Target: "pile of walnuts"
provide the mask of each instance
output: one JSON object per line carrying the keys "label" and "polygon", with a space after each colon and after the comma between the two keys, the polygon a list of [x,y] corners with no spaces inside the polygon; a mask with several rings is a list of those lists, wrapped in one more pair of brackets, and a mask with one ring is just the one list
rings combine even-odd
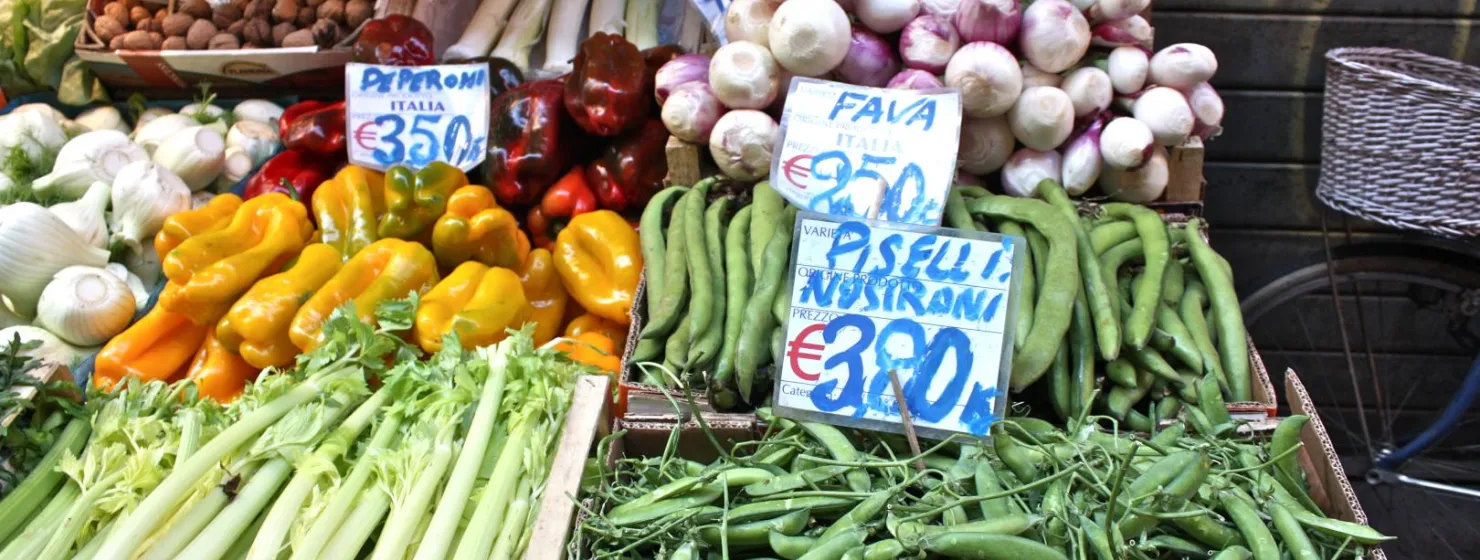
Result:
{"label": "pile of walnuts", "polygon": [[171,14],[163,6],[152,11],[139,0],[111,0],[94,22],[94,32],[112,50],[225,50],[244,48],[302,47],[313,46],[328,48],[344,39],[347,33],[373,17],[372,0],[232,0],[215,8],[206,0],[179,0],[177,12]]}

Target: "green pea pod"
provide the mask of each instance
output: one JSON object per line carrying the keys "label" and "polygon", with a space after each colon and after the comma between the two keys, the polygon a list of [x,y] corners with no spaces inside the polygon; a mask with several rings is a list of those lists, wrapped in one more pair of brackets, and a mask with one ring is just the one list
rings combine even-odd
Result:
{"label": "green pea pod", "polygon": [[865,547],[861,545],[852,548],[845,552],[841,558],[841,560],[863,560],[864,556]]}
{"label": "green pea pod", "polygon": [[810,510],[802,509],[779,516],[773,519],[737,524],[731,524],[722,531],[718,525],[707,525],[699,529],[698,534],[699,538],[712,546],[720,546],[723,538],[732,547],[747,547],[768,545],[768,535],[773,532],[789,536],[799,535],[810,519]]}
{"label": "green pea pod", "polygon": [[1304,529],[1290,511],[1277,503],[1270,502],[1267,509],[1280,536],[1285,548],[1295,560],[1324,560],[1318,552]]}
{"label": "green pea pod", "polygon": [[1196,462],[1203,458],[1200,453],[1192,451],[1180,451],[1166,456],[1158,460],[1132,481],[1126,492],[1122,492],[1120,498],[1121,506],[1117,507],[1118,513],[1124,514],[1129,510],[1123,506],[1129,505],[1130,496],[1144,496],[1170,483]]}
{"label": "green pea pod", "polygon": [[1271,532],[1251,505],[1240,498],[1230,493],[1223,493],[1219,499],[1224,510],[1242,533],[1245,541],[1250,547],[1254,560],[1280,560],[1280,551]]}
{"label": "green pea pod", "polygon": [[775,327],[771,307],[788,272],[791,242],[796,209],[789,207],[784,210],[780,219],[771,221],[776,230],[765,248],[763,262],[764,268],[745,310],[736,357],[737,384],[742,397],[749,403],[758,396],[753,390],[754,377],[759,367],[769,362],[771,355],[767,338]]}
{"label": "green pea pod", "polygon": [[827,537],[819,538],[814,546],[798,560],[839,560],[849,550],[855,547],[862,546],[868,534],[867,530],[860,528],[855,528]]}
{"label": "green pea pod", "polygon": [[840,476],[855,468],[841,465],[827,465],[771,478],[747,486],[743,489],[747,495],[760,497],[807,487]]}
{"label": "green pea pod", "polygon": [[786,317],[789,312],[794,286],[794,276],[786,273],[784,281],[772,305],[771,311],[778,325],[784,325]]}
{"label": "green pea pod", "polygon": [[[1164,495],[1174,498],[1187,499],[1192,497],[1203,484],[1209,474],[1210,462],[1207,455],[1199,453],[1197,458],[1185,468],[1163,488]],[[1119,531],[1124,535],[1138,535],[1157,526],[1159,521],[1155,516],[1133,514],[1119,522]],[[1139,509],[1154,509],[1155,506],[1148,504]]]}
{"label": "green pea pod", "polygon": [[1117,560],[1111,548],[1108,534],[1104,528],[1088,517],[1079,514],[1080,527],[1094,552],[1098,560]]}
{"label": "green pea pod", "polygon": [[726,280],[724,268],[725,256],[724,238],[727,226],[727,218],[733,199],[729,196],[724,196],[711,203],[705,213],[703,230],[712,286],[712,318],[708,327],[701,332],[694,333],[692,337],[695,341],[689,352],[689,362],[695,364],[712,364],[717,358],[724,340],[726,304]]}
{"label": "green pea pod", "polygon": [[619,527],[632,526],[655,520],[676,512],[711,504],[718,500],[724,494],[724,484],[717,481],[681,495],[661,500],[617,514],[609,512],[607,519],[613,525]]}
{"label": "green pea pod", "polygon": [[773,518],[781,514],[801,509],[810,509],[814,516],[822,516],[845,511],[857,503],[856,499],[829,497],[810,497],[802,497],[770,500],[753,502],[731,508],[728,515],[731,522],[743,522]]}
{"label": "green pea pod", "polygon": [[[1108,291],[1112,298],[1121,293],[1120,268],[1134,259],[1141,256],[1143,252],[1143,242],[1139,239],[1131,239],[1113,247],[1099,256],[1102,275]],[[1121,306],[1112,301],[1111,308],[1117,323],[1125,319],[1121,316],[1128,315],[1122,311]]]}
{"label": "green pea pod", "polygon": [[[667,234],[662,274],[664,278],[661,282],[663,291],[657,307],[650,309],[646,324],[641,333],[641,338],[657,340],[669,335],[675,330],[687,304],[689,295],[688,262],[686,255],[686,228],[683,223],[685,212],[674,210]],[[680,198],[679,206],[683,206],[683,200],[694,196],[698,191],[691,190]],[[655,270],[649,266],[648,271]]]}
{"label": "green pea pod", "polygon": [[1021,350],[1013,356],[1011,390],[1020,392],[1032,384],[1046,372],[1057,355],[1057,350],[1069,328],[1073,306],[1080,284],[1073,221],[1043,201],[1002,196],[979,198],[967,204],[972,213],[1023,221],[1042,233],[1048,242],[1049,248],[1045,269],[1055,272],[1041,282],[1032,328]]}
{"label": "green pea pod", "polygon": [[[1192,538],[1213,549],[1222,549],[1245,544],[1239,532],[1216,520],[1209,514],[1195,516],[1181,516],[1175,517],[1170,520],[1172,524]],[[1169,509],[1180,510],[1186,509],[1187,500],[1172,500],[1171,503],[1179,507],[1169,507]]]}
{"label": "green pea pod", "polygon": [[670,560],[695,560],[698,558],[697,553],[697,547],[696,543],[692,541],[688,541],[676,549],[669,557]]}
{"label": "green pea pod", "polygon": [[1134,297],[1132,314],[1126,321],[1125,342],[1132,348],[1142,348],[1149,338],[1155,318],[1155,311],[1161,303],[1161,294],[1165,272],[1170,260],[1170,247],[1165,223],[1157,212],[1141,205],[1125,203],[1106,203],[1102,208],[1108,216],[1126,218],[1132,221],[1143,245],[1144,273],[1146,280]]}
{"label": "green pea pod", "polygon": [[928,537],[922,541],[922,547],[925,551],[951,558],[959,558],[981,560],[1067,560],[1067,556],[1061,551],[1034,540],[1016,536],[968,532],[947,532]]}
{"label": "green pea pod", "polygon": [[1209,552],[1206,548],[1198,544],[1173,535],[1158,535],[1148,539],[1143,543],[1144,547],[1154,550],[1167,552],[1173,555],[1185,558],[1206,558]]}
{"label": "green pea pod", "polygon": [[1203,372],[1215,375],[1219,385],[1224,391],[1228,391],[1228,384],[1216,349],[1213,344],[1203,309],[1206,298],[1205,290],[1201,282],[1194,278],[1187,281],[1182,300],[1178,306],[1178,313],[1203,359]]}
{"label": "green pea pod", "polygon": [[769,181],[760,181],[752,189],[753,198],[751,206],[754,210],[748,237],[750,245],[750,268],[753,274],[753,283],[759,283],[764,267],[764,252],[771,238],[777,231],[777,221],[784,218],[783,214],[788,205],[784,197],[771,187]]}
{"label": "green pea pod", "polygon": [[1019,480],[1026,481],[1036,480],[1038,473],[1038,469],[1029,452],[1014,438],[1006,432],[1004,423],[998,422],[991,425],[992,440],[994,448],[998,457],[1003,463]]}
{"label": "green pea pod", "polygon": [[1114,220],[1093,227],[1089,233],[1092,248],[1096,255],[1100,255],[1112,248],[1125,242],[1137,238],[1137,233],[1133,223],[1120,220]]}
{"label": "green pea pod", "polygon": [[[814,439],[821,443],[836,460],[846,462],[857,462],[861,460],[859,452],[843,432],[830,425],[813,422],[800,422],[801,427]],[[871,480],[867,472],[861,469],[854,469],[844,473],[851,491],[865,493],[871,491]]]}
{"label": "green pea pod", "polygon": [[965,200],[957,186],[949,191],[944,213],[945,222],[948,227],[970,231],[975,231],[976,229],[969,212],[965,206]]}
{"label": "green pea pod", "polygon": [[1061,345],[1056,358],[1050,368],[1051,404],[1060,418],[1066,422],[1075,417],[1072,408],[1072,400],[1071,353],[1072,343]]}
{"label": "green pea pod", "polygon": [[1185,424],[1179,423],[1175,423],[1163,429],[1149,440],[1152,444],[1163,448],[1167,448],[1173,445],[1182,438],[1185,433]]}
{"label": "green pea pod", "polygon": [[1113,298],[1099,265],[1098,252],[1094,248],[1090,233],[1078,215],[1077,209],[1059,183],[1051,181],[1041,181],[1037,192],[1070,220],[1074,230],[1079,267],[1082,278],[1081,298],[1089,307],[1101,356],[1106,360],[1112,360],[1119,356],[1121,341],[1120,325],[1111,307]]}
{"label": "green pea pod", "polygon": [[1163,302],[1155,310],[1156,327],[1152,339],[1152,345],[1158,350],[1176,358],[1189,368],[1198,372],[1204,372],[1203,356],[1194,339],[1176,311]]}
{"label": "green pea pod", "polygon": [[745,307],[750,291],[752,278],[749,266],[748,242],[745,238],[748,232],[753,210],[753,206],[747,206],[738,211],[726,229],[724,255],[725,269],[724,273],[726,290],[722,346],[714,372],[715,386],[728,392],[733,386],[735,367],[735,359]]}
{"label": "green pea pod", "polygon": [[1024,259],[1020,274],[1016,277],[1019,301],[1017,320],[1014,326],[1014,349],[1018,351],[1027,340],[1033,321],[1033,312],[1037,299],[1037,287],[1035,267],[1035,256],[1022,225],[1010,220],[998,221],[997,230],[1004,235],[1014,235],[1022,238],[1024,243],[1023,248],[1018,254]]}
{"label": "green pea pod", "polygon": [[646,269],[655,272],[647,278],[645,291],[648,310],[654,310],[659,307],[661,297],[666,291],[665,277],[660,273],[665,270],[666,242],[664,235],[664,218],[671,213],[671,208],[690,188],[682,186],[673,186],[663,190],[653,196],[640,217],[640,241]]}
{"label": "green pea pod", "polygon": [[1125,413],[1124,422],[1129,429],[1139,432],[1150,433],[1154,428],[1154,424],[1151,418],[1137,410],[1131,409]]}
{"label": "green pea pod", "polygon": [[1199,396],[1199,406],[1212,425],[1216,426],[1226,424],[1231,424],[1233,420],[1222,397],[1221,391],[1214,377],[1208,376],[1200,380],[1197,384]]}
{"label": "green pea pod", "polygon": [[1091,405],[1095,391],[1098,389],[1095,329],[1084,293],[1080,293],[1076,300],[1073,312],[1070,337],[1071,349],[1071,410],[1076,418],[1084,414]]}
{"label": "green pea pod", "polygon": [[1125,358],[1119,358],[1108,363],[1105,368],[1106,372],[1106,378],[1118,386],[1130,388],[1135,388],[1138,384],[1136,370],[1134,366]]}
{"label": "green pea pod", "polygon": [[787,560],[796,560],[803,557],[817,542],[817,538],[802,536],[789,536],[776,532],[770,532],[768,536],[768,544],[776,554]]}
{"label": "green pea pod", "polygon": [[1247,334],[1239,301],[1230,275],[1224,270],[1222,257],[1215,252],[1200,235],[1202,221],[1194,217],[1187,223],[1189,251],[1199,276],[1206,286],[1218,328],[1218,347],[1227,381],[1234,401],[1247,401],[1252,399]]}
{"label": "green pea pod", "polygon": [[677,370],[686,370],[689,365],[688,360],[689,336],[692,328],[691,313],[684,313],[666,343],[665,350],[665,361]]}
{"label": "green pea pod", "polygon": [[1300,434],[1310,418],[1305,415],[1292,415],[1282,420],[1277,426],[1270,441],[1268,453],[1272,457],[1282,457],[1275,462],[1276,469],[1291,473],[1300,473],[1297,453],[1291,451],[1300,445]]}
{"label": "green pea pod", "polygon": [[1133,406],[1140,402],[1152,389],[1153,376],[1145,370],[1138,370],[1137,375],[1137,382],[1135,386],[1130,388],[1120,386],[1112,387],[1105,395],[1105,404],[1110,414],[1118,419],[1124,419]]}
{"label": "green pea pod", "polygon": [[1249,560],[1253,555],[1248,549],[1242,546],[1231,546],[1224,549],[1210,558],[1210,560]]}
{"label": "green pea pod", "polygon": [[1302,525],[1340,540],[1350,538],[1355,542],[1370,546],[1377,545],[1395,538],[1381,533],[1369,526],[1328,518],[1300,510],[1289,510],[1290,514]]}
{"label": "green pea pod", "polygon": [[1125,348],[1125,354],[1139,370],[1147,371],[1159,378],[1179,387],[1186,384],[1184,380],[1159,352],[1149,346],[1140,348]]}
{"label": "green pea pod", "polygon": [[1157,420],[1161,420],[1175,418],[1180,411],[1183,405],[1182,400],[1167,398],[1163,398],[1157,405],[1155,412]]}
{"label": "green pea pod", "polygon": [[[1005,490],[989,460],[982,460],[977,463],[974,480],[977,496],[996,494]],[[996,519],[1021,513],[1010,497],[1002,497],[978,502],[984,518],[988,520]]]}
{"label": "green pea pod", "polygon": [[[700,336],[712,327],[711,321],[715,316],[713,299],[716,295],[715,291],[714,270],[710,262],[710,254],[705,232],[707,228],[705,212],[707,189],[697,187],[682,200],[679,211],[684,212],[685,253],[688,260],[689,280],[691,298],[689,308],[690,332],[687,341],[691,349]],[[692,354],[686,354],[684,359],[691,364]]]}
{"label": "green pea pod", "polygon": [[893,539],[887,539],[870,544],[866,547],[863,554],[863,560],[894,560],[901,557],[906,550],[900,541]]}
{"label": "green pea pod", "polygon": [[958,184],[954,186],[953,191],[958,192],[962,195],[963,199],[970,199],[979,198],[992,195],[985,187],[978,185],[962,185]]}

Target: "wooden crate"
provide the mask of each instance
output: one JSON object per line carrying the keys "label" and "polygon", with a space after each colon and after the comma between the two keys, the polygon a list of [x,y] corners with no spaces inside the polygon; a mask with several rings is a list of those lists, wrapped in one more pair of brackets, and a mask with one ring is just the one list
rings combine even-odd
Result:
{"label": "wooden crate", "polygon": [[[47,364],[28,373],[42,384],[47,384],[61,380],[73,381],[73,375],[67,366],[57,364]],[[39,392],[37,387],[28,387],[15,388],[17,396],[24,401],[34,399]],[[18,408],[0,418],[0,427],[8,427],[20,417],[21,412]],[[7,462],[0,462],[0,469],[10,473],[14,468]],[[80,390],[75,396],[80,400],[81,396]]]}

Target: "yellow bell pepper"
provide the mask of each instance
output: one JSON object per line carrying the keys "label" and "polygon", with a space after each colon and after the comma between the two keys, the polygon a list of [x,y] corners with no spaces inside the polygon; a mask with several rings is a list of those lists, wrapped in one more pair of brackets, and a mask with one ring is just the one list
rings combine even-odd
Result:
{"label": "yellow bell pepper", "polygon": [[259,369],[291,366],[299,352],[289,335],[290,325],[302,304],[327,283],[343,267],[338,250],[326,244],[314,244],[306,246],[292,267],[284,272],[259,280],[230,309],[216,326],[215,337],[228,351],[239,354],[245,362]]}
{"label": "yellow bell pepper", "polygon": [[505,338],[509,328],[520,328],[529,320],[532,310],[524,295],[519,276],[505,268],[492,268],[476,262],[468,262],[459,266],[422,298],[416,314],[414,334],[416,343],[429,354],[442,350],[443,336],[450,332],[456,332],[463,347],[470,349],[493,344]]}
{"label": "yellow bell pepper", "polygon": [[564,330],[564,337],[573,338],[585,333],[592,332],[598,333],[610,339],[614,342],[625,342],[628,335],[628,325],[619,324],[615,322],[590,313],[585,313],[569,321]]}
{"label": "yellow bell pepper", "polygon": [[305,302],[294,317],[289,329],[289,336],[295,346],[304,351],[311,351],[322,342],[322,326],[334,310],[352,300],[358,317],[364,322],[373,322],[375,309],[381,302],[406,296],[413,292],[423,293],[435,285],[439,278],[434,257],[428,249],[418,243],[395,239],[383,239],[362,250],[351,259],[326,283]]}
{"label": "yellow bell pepper", "polygon": [[223,345],[217,336],[218,332],[214,327],[196,353],[185,377],[195,384],[201,396],[208,397],[223,403],[228,403],[234,400],[250,382],[258,376],[263,369],[249,364],[240,356],[232,352]]}
{"label": "yellow bell pepper", "polygon": [[312,234],[313,229],[304,206],[279,192],[254,198],[242,204],[226,227],[189,238],[165,256],[162,265],[169,282],[160,298],[160,305],[173,312],[186,314],[199,325],[211,325],[221,318],[230,306],[260,278],[276,272],[299,253]]}
{"label": "yellow bell pepper", "polygon": [[431,239],[433,251],[443,269],[450,269],[468,261],[476,261],[489,266],[517,269],[530,251],[530,241],[512,214],[497,205],[491,192],[485,187],[473,185],[463,187],[454,192],[448,202],[445,214],[435,222]]}
{"label": "yellow bell pepper", "polygon": [[435,161],[415,173],[405,166],[394,166],[387,171],[384,185],[385,213],[379,217],[378,233],[381,238],[422,239],[432,229],[434,222],[446,212],[449,199],[456,190],[469,184],[467,176],[457,167],[439,161]]}
{"label": "yellow bell pepper", "polygon": [[320,184],[312,196],[313,212],[318,224],[322,241],[338,249],[343,259],[349,259],[361,250],[378,240],[377,223],[381,214],[385,212],[384,189],[384,176],[376,171],[349,164],[341,170],[331,179]]}
{"label": "yellow bell pepper", "polygon": [[589,331],[562,341],[556,345],[556,350],[565,353],[573,361],[591,366],[613,376],[619,371],[621,363],[621,356],[616,350],[615,342],[610,338],[598,332]]}
{"label": "yellow bell pepper", "polygon": [[156,306],[137,322],[110,340],[96,356],[92,383],[105,390],[125,377],[131,377],[144,381],[171,381],[182,375],[210,330],[209,325],[199,325],[183,314],[167,311],[161,306]]}
{"label": "yellow bell pepper", "polygon": [[571,219],[569,224],[557,237],[554,254],[555,265],[570,293],[588,312],[624,325],[631,324],[629,315],[643,262],[638,234],[628,222],[616,213],[607,209],[579,215]]}
{"label": "yellow bell pepper", "polygon": [[553,339],[560,333],[565,320],[566,310],[569,295],[562,284],[560,276],[555,268],[551,253],[544,249],[534,249],[529,253],[519,274],[524,296],[532,308],[531,321],[536,324],[532,339],[537,347]]}
{"label": "yellow bell pepper", "polygon": [[166,255],[190,237],[221,228],[228,224],[237,210],[243,203],[242,199],[234,194],[222,194],[213,198],[205,205],[199,208],[175,213],[167,218],[154,239],[154,247],[157,255]]}

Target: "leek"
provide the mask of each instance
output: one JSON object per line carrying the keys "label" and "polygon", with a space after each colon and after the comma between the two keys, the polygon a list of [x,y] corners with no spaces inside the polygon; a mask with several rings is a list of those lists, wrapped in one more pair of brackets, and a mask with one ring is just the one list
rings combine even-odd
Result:
{"label": "leek", "polygon": [[588,24],[588,34],[593,35],[602,32],[619,35],[623,33],[624,23],[623,18],[628,0],[591,0]]}
{"label": "leek", "polygon": [[625,38],[640,50],[651,48],[657,46],[659,41],[658,35],[660,2],[634,0],[627,2]]}
{"label": "leek", "polygon": [[588,0],[556,0],[550,16],[545,37],[545,52],[543,69],[556,75],[570,72],[572,68],[571,62],[575,58],[580,38],[581,22],[585,16],[584,9]]}
{"label": "leek", "polygon": [[493,51],[492,56],[508,60],[516,65],[521,71],[528,72],[530,52],[535,44],[540,40],[551,5],[551,0],[522,0],[515,9],[504,32]]}

